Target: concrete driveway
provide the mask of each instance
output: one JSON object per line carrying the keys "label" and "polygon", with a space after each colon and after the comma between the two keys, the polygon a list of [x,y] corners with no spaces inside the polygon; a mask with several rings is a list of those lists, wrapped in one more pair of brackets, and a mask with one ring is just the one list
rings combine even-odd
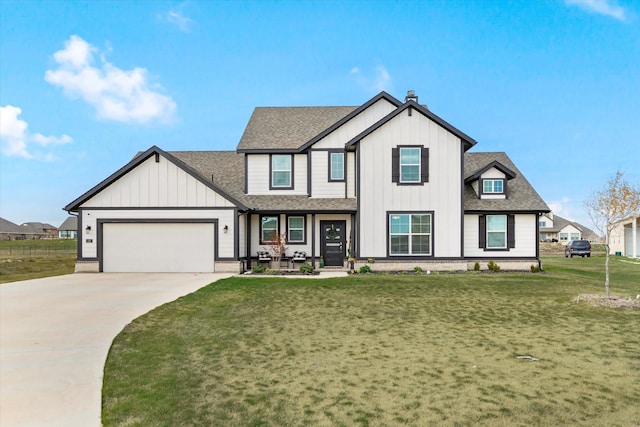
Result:
{"label": "concrete driveway", "polygon": [[132,320],[158,306],[194,291],[231,274],[201,273],[106,273],[96,274],[86,273],[31,280],[0,285],[0,425],[4,427],[17,426],[101,426],[101,393],[104,364],[113,339]]}

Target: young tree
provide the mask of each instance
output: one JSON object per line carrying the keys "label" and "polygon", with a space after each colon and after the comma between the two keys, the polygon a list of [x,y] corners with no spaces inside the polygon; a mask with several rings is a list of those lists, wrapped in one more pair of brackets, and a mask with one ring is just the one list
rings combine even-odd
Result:
{"label": "young tree", "polygon": [[591,197],[585,201],[585,206],[592,221],[599,231],[604,234],[605,238],[606,257],[605,260],[605,289],[606,297],[610,298],[609,258],[610,254],[610,250],[609,246],[611,233],[619,222],[632,216],[640,213],[640,187],[629,183],[623,178],[623,172],[617,171],[614,177],[610,178],[603,188],[593,193]]}

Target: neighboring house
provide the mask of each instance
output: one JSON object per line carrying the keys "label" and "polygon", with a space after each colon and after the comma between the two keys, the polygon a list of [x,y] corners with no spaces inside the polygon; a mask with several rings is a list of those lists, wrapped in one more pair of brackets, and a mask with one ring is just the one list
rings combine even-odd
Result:
{"label": "neighboring house", "polygon": [[403,103],[384,91],[359,107],[278,107],[256,108],[235,151],[198,151],[166,152],[154,146],[134,157],[130,162],[66,206],[66,211],[78,213],[80,236],[77,271],[235,271],[251,268],[259,252],[267,249],[274,232],[286,234],[290,255],[302,251],[317,268],[321,257],[325,266],[344,267],[348,254],[357,255],[357,264],[374,258],[376,270],[409,269],[419,266],[426,270],[466,270],[479,261],[484,269],[489,260],[494,260],[504,269],[526,269],[539,262],[538,217],[550,210],[505,153],[467,153],[477,142],[432,112],[410,92]]}
{"label": "neighboring house", "polygon": [[16,224],[3,218],[0,218],[0,240],[9,240],[24,239],[23,235],[21,233],[20,227]]}
{"label": "neighboring house", "polygon": [[640,215],[638,215],[619,222],[612,232],[610,238],[610,254],[620,254],[629,257],[640,258]]}
{"label": "neighboring house", "polygon": [[65,239],[73,239],[77,238],[77,216],[69,216],[58,228],[58,238]]}
{"label": "neighboring house", "polygon": [[599,242],[600,238],[597,234],[588,228],[578,223],[568,220],[550,212],[542,215],[539,220],[540,234],[540,241],[549,242],[559,242],[565,244],[572,240],[579,240],[584,239],[593,242]]}
{"label": "neighboring house", "polygon": [[57,238],[58,234],[57,228],[51,224],[38,222],[28,222],[20,225],[20,229],[24,230],[25,235],[31,235],[33,239],[44,239]]}
{"label": "neighboring house", "polygon": [[2,240],[30,240],[54,238],[57,237],[57,228],[49,224],[37,222],[29,222],[19,225],[15,224],[10,221],[0,218],[0,235]]}

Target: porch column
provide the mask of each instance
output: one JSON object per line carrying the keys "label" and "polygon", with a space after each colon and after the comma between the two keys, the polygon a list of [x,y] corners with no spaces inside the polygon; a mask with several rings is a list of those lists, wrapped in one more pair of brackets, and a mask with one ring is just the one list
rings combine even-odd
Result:
{"label": "porch column", "polygon": [[316,218],[315,213],[311,213],[311,234],[312,232],[311,241],[311,258],[312,264],[315,268],[316,267],[315,260],[315,243],[316,239],[315,224]]}
{"label": "porch column", "polygon": [[637,223],[640,218],[640,217],[637,217],[632,219],[632,255],[635,259],[636,258],[638,257],[637,244],[638,240],[637,231]]}
{"label": "porch column", "polygon": [[249,213],[247,213],[246,218],[246,244],[247,270],[251,270],[251,219],[252,215]]}

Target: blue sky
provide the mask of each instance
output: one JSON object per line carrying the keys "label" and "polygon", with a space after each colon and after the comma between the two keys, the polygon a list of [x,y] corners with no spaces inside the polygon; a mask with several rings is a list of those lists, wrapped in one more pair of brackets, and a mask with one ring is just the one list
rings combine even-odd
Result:
{"label": "blue sky", "polygon": [[479,142],[472,151],[505,151],[556,213],[590,226],[582,202],[620,169],[631,182],[640,183],[640,2],[632,0],[482,1],[137,1],[0,1],[0,216],[14,222],[41,221],[58,226],[67,216],[61,208],[128,162],[135,153],[155,145],[167,150],[234,150],[255,106],[360,105],[383,89],[401,100],[411,88],[431,110]]}

